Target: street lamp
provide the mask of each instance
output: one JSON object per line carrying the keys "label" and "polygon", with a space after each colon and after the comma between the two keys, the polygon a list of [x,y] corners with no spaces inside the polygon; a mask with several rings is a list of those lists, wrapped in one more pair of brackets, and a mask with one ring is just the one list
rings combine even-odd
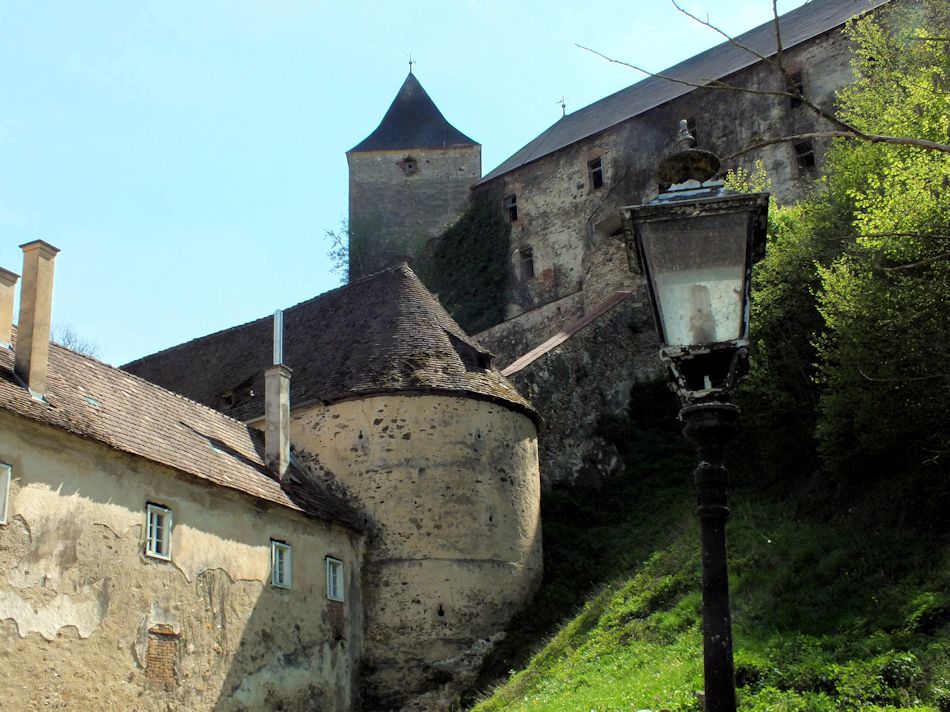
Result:
{"label": "street lamp", "polygon": [[768,193],[740,194],[725,189],[721,180],[713,180],[721,165],[714,154],[691,147],[694,142],[682,120],[678,140],[681,149],[659,163],[658,180],[670,187],[647,204],[622,208],[625,236],[631,269],[645,276],[661,346],[660,357],[667,366],[671,385],[681,399],[685,436],[698,446],[699,464],[694,473],[701,533],[705,708],[709,712],[734,712],[736,708],[725,534],[725,524],[729,514],[726,495],[727,473],[722,461],[723,446],[734,435],[740,409],[732,403],[738,381],[747,373],[750,283],[753,260],[764,250],[768,203]]}

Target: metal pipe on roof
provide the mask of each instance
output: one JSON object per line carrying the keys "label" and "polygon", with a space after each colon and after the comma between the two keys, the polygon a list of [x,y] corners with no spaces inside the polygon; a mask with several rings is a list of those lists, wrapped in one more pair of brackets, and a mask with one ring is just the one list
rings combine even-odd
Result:
{"label": "metal pipe on roof", "polygon": [[283,311],[279,309],[275,311],[273,318],[273,365],[278,365],[283,363]]}

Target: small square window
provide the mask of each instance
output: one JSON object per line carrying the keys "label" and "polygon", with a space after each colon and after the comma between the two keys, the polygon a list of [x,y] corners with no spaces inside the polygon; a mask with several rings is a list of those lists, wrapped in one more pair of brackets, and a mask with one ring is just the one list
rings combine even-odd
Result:
{"label": "small square window", "polygon": [[292,574],[292,553],[291,546],[284,542],[276,540],[271,540],[271,559],[272,577],[271,582],[274,587],[285,588],[291,588]]}
{"label": "small square window", "polygon": [[589,183],[591,190],[600,189],[604,184],[604,175],[602,161],[601,157],[598,157],[588,162]]}
{"label": "small square window", "polygon": [[811,140],[797,142],[793,144],[797,162],[800,168],[806,170],[810,170],[816,168],[816,161],[814,151],[814,147]]}
{"label": "small square window", "polygon": [[11,466],[6,464],[0,464],[0,524],[6,524],[8,520],[8,504],[10,487],[12,470]]}
{"label": "small square window", "polygon": [[512,223],[518,221],[518,212],[516,195],[513,194],[508,196],[504,200],[504,205],[508,219]]}
{"label": "small square window", "polygon": [[151,557],[167,560],[171,560],[171,553],[170,549],[172,525],[172,513],[170,509],[156,504],[148,503],[146,510],[147,517],[146,538],[146,554]]}
{"label": "small square window", "polygon": [[397,163],[397,164],[406,176],[417,174],[418,170],[418,163],[416,159],[410,156],[407,156]]}
{"label": "small square window", "polygon": [[326,557],[327,571],[327,598],[334,601],[344,601],[343,569],[343,562],[337,559],[330,557]]}

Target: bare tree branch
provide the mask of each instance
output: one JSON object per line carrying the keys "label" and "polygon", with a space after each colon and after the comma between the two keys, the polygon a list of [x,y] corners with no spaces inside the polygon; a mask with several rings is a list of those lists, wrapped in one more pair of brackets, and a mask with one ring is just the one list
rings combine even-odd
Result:
{"label": "bare tree branch", "polygon": [[862,377],[869,381],[880,383],[897,382],[918,381],[931,380],[946,379],[950,378],[950,374],[932,374],[921,376],[890,377],[886,378],[876,377],[869,376],[860,366],[858,370]]}
{"label": "bare tree branch", "polygon": [[772,90],[760,90],[732,85],[717,79],[709,79],[702,83],[687,80],[660,73],[652,72],[634,64],[608,56],[599,51],[580,44],[574,43],[578,48],[592,53],[609,62],[630,68],[649,76],[693,88],[711,88],[756,95],[792,98],[799,98],[798,94],[786,91]]}
{"label": "bare tree branch", "polygon": [[882,143],[896,145],[914,146],[920,148],[942,152],[950,153],[950,145],[919,138],[882,135],[862,132],[852,127],[846,130],[814,132],[783,136],[770,139],[765,139],[748,145],[742,149],[726,157],[727,160],[770,145],[814,138],[840,138],[854,140],[860,140],[872,143]]}
{"label": "bare tree branch", "polygon": [[950,252],[946,252],[928,257],[915,262],[889,267],[880,267],[880,269],[886,272],[893,272],[907,270],[925,266],[945,259],[950,258]]}
{"label": "bare tree branch", "polygon": [[[749,47],[739,42],[734,38],[708,20],[701,19],[684,8],[675,0],[670,0],[674,7],[681,13],[698,23],[713,30],[726,39],[729,43],[738,48],[751,54],[766,63],[772,64],[773,60],[761,54]],[[775,11],[775,2],[773,1],[773,11]],[[778,27],[776,23],[776,34],[778,31]]]}
{"label": "bare tree branch", "polygon": [[950,144],[912,137],[896,136],[868,133],[841,119],[832,112],[820,106],[799,91],[794,80],[782,63],[783,51],[776,0],[772,1],[776,43],[776,53],[771,58],[739,42],[708,20],[703,20],[680,6],[676,0],[670,0],[675,8],[698,23],[711,29],[727,39],[730,44],[745,51],[779,72],[786,91],[762,90],[736,86],[718,79],[712,79],[701,83],[650,71],[628,62],[616,59],[594,49],[575,43],[578,48],[588,51],[609,62],[628,67],[651,77],[694,88],[704,88],[794,99],[820,118],[829,123],[838,130],[784,136],[757,142],[728,157],[730,159],[751,151],[771,145],[810,138],[841,138],[893,145],[911,146],[950,154]]}

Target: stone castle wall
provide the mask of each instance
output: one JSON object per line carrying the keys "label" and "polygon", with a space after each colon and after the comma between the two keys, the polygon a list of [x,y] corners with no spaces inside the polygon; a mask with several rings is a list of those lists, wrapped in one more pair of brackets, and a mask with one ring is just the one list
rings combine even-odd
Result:
{"label": "stone castle wall", "polygon": [[[512,263],[505,311],[508,319],[593,286],[597,293],[584,301],[588,309],[603,295],[624,287],[625,275],[587,266],[593,253],[619,226],[620,207],[640,203],[657,195],[654,173],[660,157],[670,149],[680,119],[694,120],[699,147],[714,151],[723,159],[724,169],[740,166],[750,170],[759,158],[773,181],[773,192],[781,203],[798,197],[813,174],[799,166],[792,143],[781,143],[729,158],[734,153],[761,138],[798,134],[820,128],[820,120],[804,106],[791,107],[788,99],[737,92],[696,89],[642,114],[521,167],[475,188],[517,198],[518,218],[512,225],[511,248],[514,254],[531,248],[534,262],[533,277],[520,270],[516,259]],[[825,107],[833,107],[834,92],[851,79],[849,45],[838,29],[786,51],[783,60],[790,71],[801,71],[804,93]],[[770,68],[759,63],[728,78],[731,83],[753,89],[779,89],[781,78]],[[594,189],[589,178],[588,162],[600,157],[604,172],[604,186]],[[815,142],[815,156],[820,165],[824,146]],[[614,263],[625,271],[622,259]]]}
{"label": "stone castle wall", "polygon": [[[202,482],[76,436],[0,412],[0,461],[13,466],[7,525],[0,525],[0,656],[11,663],[0,667],[4,709],[109,709],[144,710],[351,709],[362,636],[360,574],[362,538],[351,531]],[[159,503],[173,510],[171,562],[144,556],[145,503]],[[284,590],[270,586],[270,538],[292,544],[292,589]],[[341,604],[326,600],[325,558],[327,554],[344,561],[346,600]]]}
{"label": "stone castle wall", "polygon": [[442,149],[414,149],[395,151],[351,152],[347,154],[349,169],[350,280],[368,275],[401,261],[410,261],[421,253],[429,240],[438,236],[457,220],[468,204],[471,187],[481,175],[481,146],[476,145]]}
{"label": "stone castle wall", "polygon": [[598,435],[598,420],[604,414],[623,414],[629,405],[631,388],[635,383],[652,381],[662,376],[663,372],[657,355],[658,345],[644,287],[641,282],[620,302],[612,306],[565,340],[507,377],[535,406],[545,419],[545,426],[539,437],[539,458],[544,487],[559,485],[596,486],[624,467],[616,450]]}
{"label": "stone castle wall", "polygon": [[444,702],[432,703],[435,710],[473,677],[488,642],[529,599],[541,578],[540,492],[536,426],[527,416],[494,403],[455,396],[392,394],[298,409],[292,415],[291,435],[296,448],[347,490],[364,514],[368,534],[363,576],[366,631],[363,668],[366,703],[370,709],[401,709],[408,699],[425,693]]}

